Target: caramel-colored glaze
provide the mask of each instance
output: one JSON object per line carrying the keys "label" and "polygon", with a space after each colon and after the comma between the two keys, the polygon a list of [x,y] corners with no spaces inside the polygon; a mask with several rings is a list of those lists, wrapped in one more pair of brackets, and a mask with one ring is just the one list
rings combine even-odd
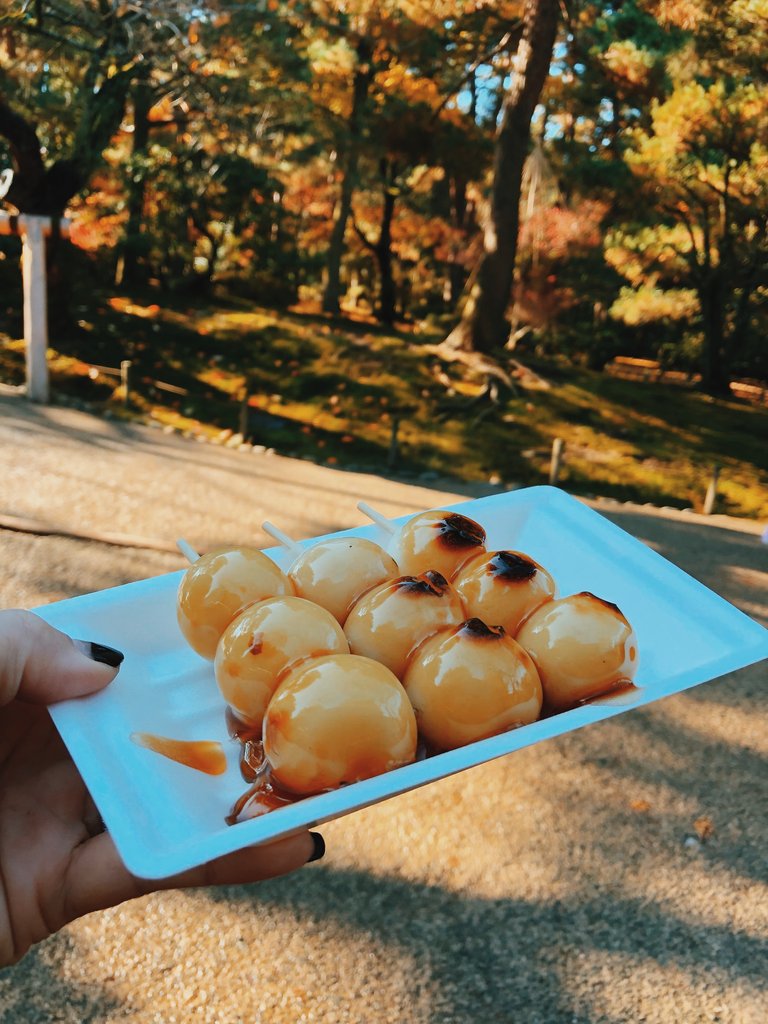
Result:
{"label": "caramel-colored glaze", "polygon": [[380,662],[401,678],[410,654],[425,638],[443,627],[457,625],[467,617],[458,593],[438,572],[427,572],[418,577],[404,576],[372,588],[351,609],[345,623],[344,630],[352,653],[368,657]]}
{"label": "caramel-colored glaze", "polygon": [[460,570],[453,582],[469,614],[489,623],[502,626],[508,634],[514,637],[524,619],[534,610],[554,597],[556,589],[554,580],[548,571],[528,556],[516,551],[496,551],[477,555],[468,561]]}
{"label": "caramel-colored glaze", "polygon": [[229,736],[240,744],[240,767],[243,778],[251,785],[236,801],[225,820],[227,824],[231,825],[260,816],[278,808],[295,802],[303,797],[283,790],[273,776],[270,766],[265,757],[262,739],[262,727],[246,722],[235,713],[232,708],[228,707],[225,715]]}
{"label": "caramel-colored glaze", "polygon": [[354,655],[331,655],[303,662],[285,675],[268,706],[264,721],[264,749],[274,780],[289,792],[301,794],[317,793],[384,773],[413,761],[416,755],[417,731],[413,709],[401,684],[386,667],[369,659]]}
{"label": "caramel-colored glaze", "polygon": [[219,775],[225,773],[227,765],[224,750],[220,743],[213,741],[192,741],[178,740],[146,733],[139,732],[131,734],[130,738],[135,744],[183,765],[211,775]]}
{"label": "caramel-colored glaze", "polygon": [[349,653],[349,648],[342,629],[329,611],[303,598],[289,596],[266,599],[245,610],[225,630],[217,647],[214,666],[216,680],[223,697],[241,719],[255,726],[260,726],[268,703],[277,685],[280,674],[299,659],[333,653]]}
{"label": "caramel-colored glaze", "polygon": [[241,719],[232,708],[227,706],[225,715],[229,736],[240,744],[240,760],[239,764],[242,777],[248,782],[253,782],[264,769],[265,761],[262,738],[262,723],[256,726]]}
{"label": "caramel-colored glaze", "polygon": [[261,816],[279,808],[296,802],[301,796],[284,792],[274,780],[268,765],[260,772],[253,785],[244,793],[240,796],[225,819],[227,824],[232,825]]}
{"label": "caramel-colored glaze", "polygon": [[177,617],[181,631],[192,648],[203,657],[212,661],[221,635],[234,618],[247,607],[268,597],[293,594],[293,584],[274,562],[256,548],[219,549],[203,556],[188,569],[180,584],[177,601]]}
{"label": "caramel-colored glaze", "polygon": [[402,573],[417,576],[429,570],[437,571],[449,579],[469,558],[484,550],[485,531],[479,524],[465,516],[443,510],[434,510],[415,515],[398,529],[391,551]]}
{"label": "caramel-colored glaze", "polygon": [[299,596],[315,602],[327,610],[342,624],[355,601],[367,590],[398,574],[398,567],[394,559],[375,543],[364,538],[346,537],[319,542],[302,553],[291,566],[288,573]]}
{"label": "caramel-colored glaze", "polygon": [[489,627],[477,619],[471,619],[456,628],[445,630],[425,640],[411,658],[403,680],[403,684],[414,708],[420,734],[432,750],[449,750],[536,721],[542,708],[542,687],[533,660],[501,627]]}
{"label": "caramel-colored glaze", "polygon": [[628,706],[635,703],[638,695],[642,692],[642,688],[638,687],[634,683],[626,681],[622,679],[606,691],[584,699],[578,703],[582,705],[600,701],[604,701],[607,707],[613,704],[619,706]]}
{"label": "caramel-colored glaze", "polygon": [[586,592],[548,602],[532,613],[522,626],[515,639],[529,652],[539,671],[547,710],[554,712],[566,710],[597,696],[609,693],[631,682],[637,670],[638,660],[637,640],[633,629],[617,606]]}

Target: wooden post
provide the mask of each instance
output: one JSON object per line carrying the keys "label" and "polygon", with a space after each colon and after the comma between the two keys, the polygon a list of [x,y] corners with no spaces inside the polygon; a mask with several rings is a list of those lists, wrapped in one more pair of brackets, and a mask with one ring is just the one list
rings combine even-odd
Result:
{"label": "wooden post", "polygon": [[718,465],[713,465],[712,474],[705,498],[703,509],[703,514],[708,515],[713,514],[717,499],[717,491],[720,468]]}
{"label": "wooden post", "polygon": [[49,399],[49,382],[47,362],[48,335],[47,328],[47,306],[44,227],[50,224],[49,218],[25,217],[26,224],[22,239],[23,310],[26,361],[27,397],[30,401],[47,404]]}
{"label": "wooden post", "polygon": [[557,485],[564,446],[564,442],[562,438],[554,438],[552,446],[549,477],[549,483],[552,487]]}
{"label": "wooden post", "polygon": [[[19,234],[22,238],[23,315],[26,361],[27,399],[44,404],[49,401],[49,379],[47,361],[48,333],[47,316],[47,295],[45,253],[45,239],[52,231],[52,218],[34,215],[11,216],[0,211],[0,234]],[[69,221],[62,219],[57,224],[62,235],[68,235]]]}
{"label": "wooden post", "polygon": [[130,372],[132,364],[131,360],[122,360],[120,364],[120,375],[121,385],[123,392],[123,405],[127,408],[130,404]]}

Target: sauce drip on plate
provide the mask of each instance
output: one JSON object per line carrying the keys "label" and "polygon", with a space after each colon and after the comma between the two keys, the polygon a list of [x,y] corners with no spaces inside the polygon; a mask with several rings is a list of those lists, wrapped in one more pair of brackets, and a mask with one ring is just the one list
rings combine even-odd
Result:
{"label": "sauce drip on plate", "polygon": [[137,745],[166,757],[178,763],[211,775],[220,775],[226,771],[226,758],[222,745],[214,741],[193,741],[179,740],[147,733],[138,732],[131,734],[131,740]]}

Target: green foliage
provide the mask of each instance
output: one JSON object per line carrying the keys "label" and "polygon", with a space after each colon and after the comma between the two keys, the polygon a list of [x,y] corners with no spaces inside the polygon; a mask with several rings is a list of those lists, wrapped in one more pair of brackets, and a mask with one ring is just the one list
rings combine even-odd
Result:
{"label": "green foliage", "polygon": [[[256,303],[316,302],[326,285],[334,228],[347,195],[349,220],[339,248],[342,309],[353,315],[384,314],[386,287],[392,314],[403,320],[448,318],[482,251],[497,124],[519,34],[522,2],[275,0],[265,3],[159,0],[139,4],[80,0],[9,1],[0,14],[0,170],[15,167],[7,208],[30,200],[71,206],[77,245],[101,255],[99,274],[136,285],[233,292]],[[515,305],[509,317],[523,346],[599,368],[616,355],[643,356],[701,371],[711,390],[724,389],[728,376],[768,376],[768,243],[765,230],[768,213],[768,0],[631,0],[610,4],[571,0],[539,112],[522,201]],[[20,157],[19,118],[34,156]]]}

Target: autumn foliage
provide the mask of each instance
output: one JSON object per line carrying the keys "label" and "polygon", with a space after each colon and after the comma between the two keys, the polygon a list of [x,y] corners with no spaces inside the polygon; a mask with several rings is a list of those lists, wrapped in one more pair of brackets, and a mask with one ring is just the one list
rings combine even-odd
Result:
{"label": "autumn foliage", "polygon": [[[500,142],[526,37],[546,0],[269,0],[264,4],[154,0],[145,4],[9,0],[0,16],[0,165],[6,209],[72,215],[74,244],[89,254],[101,282],[170,289],[227,287],[261,302],[314,304],[331,312],[366,312],[387,323],[430,318],[449,331],[467,312],[500,229],[495,217],[511,178],[498,177]],[[573,0],[557,10],[557,39],[545,55],[546,82],[510,152],[521,166],[519,224],[504,252],[512,289],[496,311],[490,349],[519,346],[600,365],[614,354],[636,354],[699,370],[710,390],[723,389],[732,375],[766,376],[764,345],[768,283],[768,86],[764,58],[768,48],[767,0],[625,0],[609,5]]]}

